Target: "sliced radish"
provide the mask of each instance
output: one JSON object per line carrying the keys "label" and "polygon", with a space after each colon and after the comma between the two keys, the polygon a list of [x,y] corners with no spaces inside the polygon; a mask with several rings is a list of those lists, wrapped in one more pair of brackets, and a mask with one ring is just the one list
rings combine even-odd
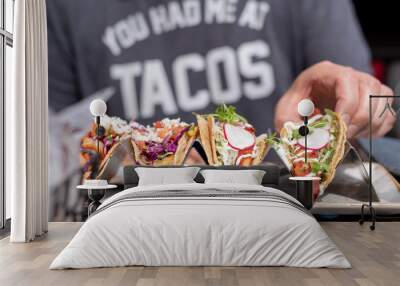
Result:
{"label": "sliced radish", "polygon": [[256,139],[254,134],[250,132],[243,127],[233,125],[229,124],[225,123],[227,124],[224,124],[224,135],[230,146],[234,149],[238,150],[242,150],[252,148],[255,144]]}
{"label": "sliced radish", "polygon": [[[316,129],[308,135],[307,136],[307,148],[311,150],[319,150],[324,147],[329,143],[330,139],[330,135],[328,131],[324,129]],[[305,148],[305,137],[301,137],[298,141],[298,143],[301,147]]]}

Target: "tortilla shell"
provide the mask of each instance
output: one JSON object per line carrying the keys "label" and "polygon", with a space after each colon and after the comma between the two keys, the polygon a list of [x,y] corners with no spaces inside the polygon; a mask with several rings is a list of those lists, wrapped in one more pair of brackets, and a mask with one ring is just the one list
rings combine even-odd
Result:
{"label": "tortilla shell", "polygon": [[212,156],[214,165],[221,165],[221,163],[219,161],[217,154],[215,141],[214,136],[214,131],[215,121],[213,116],[211,115],[209,115],[207,119],[208,123],[209,136],[211,145]]}
{"label": "tortilla shell", "polygon": [[[196,115],[197,118],[200,136],[202,146],[206,154],[208,160],[209,165],[221,165],[218,159],[215,145],[215,141],[213,133],[213,127],[215,123],[212,115],[207,116],[207,120],[202,115]],[[248,157],[241,160],[240,165],[243,166],[259,165],[263,160],[268,152],[270,148],[264,139],[266,138],[267,134],[262,134],[256,138],[256,143],[258,150],[255,158]]]}
{"label": "tortilla shell", "polygon": [[167,156],[162,159],[159,159],[152,162],[147,161],[141,154],[141,150],[135,142],[134,140],[131,140],[135,156],[136,161],[141,165],[165,166],[174,165],[183,165],[184,162],[189,151],[197,137],[197,127],[195,130],[195,135],[190,137],[186,131],[179,140],[177,149],[175,153]]}
{"label": "tortilla shell", "polygon": [[335,175],[337,166],[343,158],[345,149],[345,144],[347,139],[346,136],[347,131],[347,127],[345,123],[339,114],[336,114],[338,120],[339,126],[339,132],[338,136],[337,141],[336,151],[329,166],[327,174],[325,179],[321,182],[321,186],[325,189],[332,181]]}
{"label": "tortilla shell", "polygon": [[268,152],[270,148],[270,147],[265,140],[267,137],[267,135],[266,134],[262,134],[257,137],[256,140],[257,151],[256,156],[253,160],[252,163],[252,165],[259,165],[264,159]]}
{"label": "tortilla shell", "polygon": [[235,164],[239,163],[240,166],[251,166],[253,159],[252,157],[246,157],[240,160],[240,162],[235,162],[237,163]]}
{"label": "tortilla shell", "polygon": [[120,166],[134,162],[135,162],[135,158],[134,158],[132,145],[129,137],[123,138],[111,148],[108,152],[106,156],[102,161],[99,168],[99,172],[96,178],[99,179],[104,179],[109,180],[113,178],[117,173]]}
{"label": "tortilla shell", "polygon": [[[88,137],[86,137],[82,139],[81,144],[80,144],[82,149],[97,151],[97,140],[94,138]],[[102,141],[100,141],[98,142],[99,146],[99,150],[101,154],[101,157],[103,157],[107,154],[104,154],[104,145]]]}
{"label": "tortilla shell", "polygon": [[[289,152],[286,144],[280,144],[280,146],[283,150],[284,151],[283,153],[285,154],[286,160],[288,163],[292,164],[292,162],[289,162],[289,160],[286,155],[289,153],[287,152]],[[282,127],[279,133],[280,137],[281,138],[286,138],[288,137],[288,133],[287,129],[283,127],[283,129]],[[290,171],[292,171],[291,169]]]}
{"label": "tortilla shell", "polygon": [[[328,168],[328,171],[324,179],[320,184],[323,190],[327,188],[327,187],[332,181],[335,175],[336,169],[338,165],[343,158],[345,149],[345,144],[347,139],[346,136],[347,128],[345,123],[339,114],[336,113],[337,119],[339,124],[336,149]],[[288,132],[285,127],[280,130],[280,138],[284,138],[288,136]],[[288,151],[284,144],[285,153]]]}
{"label": "tortilla shell", "polygon": [[214,163],[211,146],[210,132],[208,122],[204,117],[200,115],[196,115],[199,131],[200,138],[201,144],[207,157],[208,163],[210,165],[214,165]]}
{"label": "tortilla shell", "polygon": [[131,140],[131,142],[134,152],[134,156],[137,163],[139,163],[139,165],[149,165],[149,163],[145,160],[142,158],[140,149],[137,144],[136,144],[134,140]]}
{"label": "tortilla shell", "polygon": [[180,138],[177,149],[175,153],[174,160],[174,165],[182,165],[184,162],[189,152],[189,151],[197,137],[198,127],[193,127],[195,128],[194,133],[195,131],[195,135],[190,137],[187,132]]}

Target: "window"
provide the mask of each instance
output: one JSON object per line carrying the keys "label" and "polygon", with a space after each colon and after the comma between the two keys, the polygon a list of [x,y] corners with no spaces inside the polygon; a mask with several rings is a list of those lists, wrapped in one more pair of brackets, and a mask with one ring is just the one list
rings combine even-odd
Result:
{"label": "window", "polygon": [[12,90],[10,85],[11,77],[12,59],[11,52],[13,44],[14,0],[0,0],[0,228],[4,228],[6,221],[10,216],[10,194],[6,193],[4,185],[5,173],[4,164],[4,156],[5,152],[4,148],[5,114],[4,116],[5,110],[4,108],[6,95]]}

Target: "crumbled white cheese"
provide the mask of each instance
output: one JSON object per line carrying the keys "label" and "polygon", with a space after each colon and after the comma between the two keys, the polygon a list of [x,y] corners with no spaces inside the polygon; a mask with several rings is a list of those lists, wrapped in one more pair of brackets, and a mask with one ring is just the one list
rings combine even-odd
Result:
{"label": "crumbled white cheese", "polygon": [[[132,134],[132,138],[136,141],[153,141],[159,143],[163,142],[163,138],[160,137],[157,132],[157,128],[153,126],[149,125],[145,127],[135,122],[131,122],[131,126],[133,129]],[[161,120],[162,128],[168,129],[172,129],[178,127],[186,127],[189,125],[186,123],[181,121],[180,118],[175,119],[163,118],[165,119]],[[168,133],[164,135],[168,137]]]}
{"label": "crumbled white cheese", "polygon": [[120,135],[131,132],[131,128],[126,121],[118,117],[110,117],[106,115],[100,118],[100,124],[107,130],[112,129],[116,134]]}
{"label": "crumbled white cheese", "polygon": [[132,138],[136,141],[152,141],[154,142],[161,143],[163,139],[159,137],[157,133],[152,130],[142,132],[135,130],[134,130],[132,134]]}
{"label": "crumbled white cheese", "polygon": [[179,126],[179,127],[183,127],[188,126],[188,124],[184,122],[182,122],[180,118],[175,119],[163,118],[165,119],[161,120],[162,123],[165,128],[171,128]]}

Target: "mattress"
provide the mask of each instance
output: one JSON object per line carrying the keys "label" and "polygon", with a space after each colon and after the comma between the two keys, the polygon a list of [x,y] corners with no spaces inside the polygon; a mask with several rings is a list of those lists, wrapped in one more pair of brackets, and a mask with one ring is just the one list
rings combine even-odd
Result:
{"label": "mattress", "polygon": [[50,269],[112,267],[138,265],[151,266],[277,266],[350,268],[350,264],[343,254],[330,239],[312,215],[294,198],[276,189],[261,186],[230,184],[194,184],[188,184],[134,187],[121,192],[106,200],[99,208],[84,224],[72,240],[50,265]]}

